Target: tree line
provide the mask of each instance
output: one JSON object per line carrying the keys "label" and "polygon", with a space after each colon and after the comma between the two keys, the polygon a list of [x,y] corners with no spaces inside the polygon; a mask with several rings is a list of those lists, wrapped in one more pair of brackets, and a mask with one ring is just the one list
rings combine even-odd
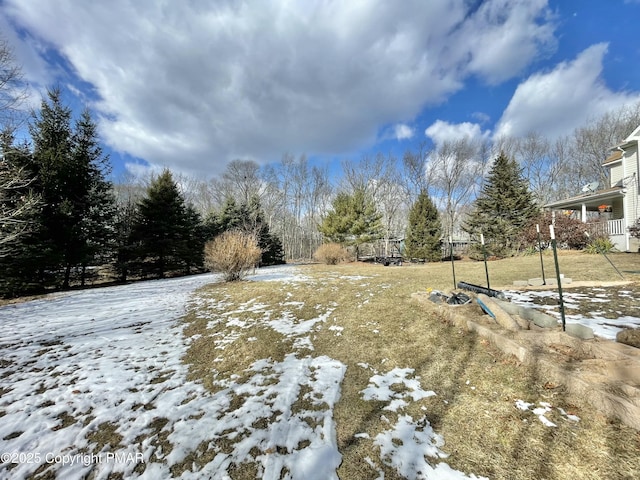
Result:
{"label": "tree line", "polygon": [[30,143],[17,144],[10,130],[5,130],[0,146],[2,154],[2,178],[8,179],[2,190],[2,210],[8,212],[3,221],[2,248],[0,252],[0,291],[6,296],[43,291],[48,288],[70,288],[73,278],[82,286],[96,266],[107,266],[122,282],[130,278],[163,277],[169,273],[189,273],[202,270],[204,243],[227,230],[238,229],[253,235],[261,251],[261,264],[268,265],[283,262],[282,248],[278,238],[270,233],[258,197],[249,196],[239,204],[230,196],[219,211],[211,211],[204,218],[194,206],[186,201],[170,171],[166,170],[151,179],[139,196],[122,196],[109,179],[110,165],[99,144],[96,125],[88,110],[83,111],[77,120],[73,123],[71,109],[63,104],[59,90],[53,88],[42,102],[40,110],[33,113],[29,126]]}
{"label": "tree line", "polygon": [[[51,90],[29,122],[30,141],[15,142],[14,134],[24,92],[20,69],[15,67],[7,43],[0,43],[0,109],[2,124],[0,170],[0,267],[3,271],[0,289],[6,293],[37,290],[51,286],[69,287],[74,278],[82,284],[97,265],[108,265],[120,280],[201,270],[203,242],[229,229],[243,229],[259,239],[263,265],[310,257],[323,242],[330,241],[353,245],[357,253],[375,239],[386,256],[393,241],[406,238],[407,255],[425,260],[437,259],[436,248],[444,237],[491,232],[491,237],[501,237],[496,225],[503,223],[500,251],[514,248],[508,241],[523,225],[506,225],[506,211],[516,211],[509,202],[523,202],[525,220],[533,209],[551,200],[577,194],[584,184],[597,180],[605,187],[608,180],[601,164],[609,148],[622,140],[640,124],[640,104],[629,106],[588,121],[570,135],[551,141],[534,132],[524,137],[477,140],[466,137],[432,146],[425,142],[399,156],[379,154],[341,162],[341,173],[329,172],[327,166],[312,165],[304,155],[285,154],[279,162],[263,166],[254,161],[237,159],[229,163],[222,175],[205,181],[168,170],[141,178],[130,175],[111,179],[109,159],[101,150],[94,121],[87,109],[74,122],[71,110],[62,103],[59,90]],[[510,172],[511,190],[496,186],[503,172]],[[514,196],[506,201],[502,192],[511,191]]]}

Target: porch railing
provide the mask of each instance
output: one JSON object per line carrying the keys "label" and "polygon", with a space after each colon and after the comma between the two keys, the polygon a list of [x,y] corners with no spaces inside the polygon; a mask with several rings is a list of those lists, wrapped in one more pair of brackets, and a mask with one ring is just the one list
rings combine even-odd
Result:
{"label": "porch railing", "polygon": [[598,234],[617,235],[624,235],[626,231],[624,223],[624,219],[617,219],[613,220],[609,220],[605,222],[600,222],[588,223],[591,233],[598,235]]}

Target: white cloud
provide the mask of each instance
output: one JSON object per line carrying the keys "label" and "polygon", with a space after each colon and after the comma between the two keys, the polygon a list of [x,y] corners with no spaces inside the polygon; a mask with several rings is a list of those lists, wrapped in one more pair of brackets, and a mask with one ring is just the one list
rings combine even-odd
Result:
{"label": "white cloud", "polygon": [[490,133],[487,129],[483,132],[479,124],[468,122],[453,124],[442,120],[438,120],[425,130],[425,135],[431,139],[437,147],[441,146],[444,142],[456,141],[464,139],[475,140],[487,139]]}
{"label": "white cloud", "polygon": [[607,44],[601,43],[589,47],[579,54],[575,60],[558,64],[551,72],[533,74],[518,86],[495,130],[495,136],[521,136],[534,131],[550,138],[555,138],[572,132],[576,126],[583,124],[588,118],[594,118],[614,109],[640,100],[640,93],[615,92],[608,88],[602,78],[602,60],[607,51]]}
{"label": "white cloud", "polygon": [[463,51],[468,50],[470,57],[469,70],[485,78],[489,83],[497,84],[523,71],[536,57],[548,54],[556,49],[556,41],[554,34],[555,26],[552,15],[547,8],[547,0],[496,0],[482,3],[476,13],[462,27],[461,45],[457,47]]}
{"label": "white cloud", "polygon": [[394,128],[394,135],[397,140],[408,139],[412,138],[414,134],[414,129],[407,125],[403,124],[397,124]]}
{"label": "white cloud", "polygon": [[[473,11],[466,0],[408,1],[401,4],[379,0],[345,2],[338,0],[307,2],[247,0],[243,2],[134,2],[123,0],[92,2],[81,0],[4,0],[1,14],[32,35],[41,55],[48,54],[46,47],[55,48],[68,62],[76,75],[93,88],[99,99],[93,106],[100,114],[101,133],[110,147],[156,164],[208,174],[217,173],[233,158],[252,158],[258,161],[273,161],[286,151],[314,154],[334,154],[375,143],[380,125],[393,125],[416,117],[425,106],[438,103],[463,87],[464,81],[473,74],[493,83],[515,75],[553,42],[553,27],[545,0],[487,0]],[[56,72],[48,71],[50,85],[57,83]],[[32,69],[42,77],[42,67]]]}

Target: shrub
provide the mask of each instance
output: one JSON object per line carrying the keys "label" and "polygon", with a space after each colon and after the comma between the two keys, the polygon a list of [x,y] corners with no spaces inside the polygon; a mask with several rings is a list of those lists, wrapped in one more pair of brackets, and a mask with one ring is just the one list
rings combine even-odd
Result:
{"label": "shrub", "polygon": [[593,235],[584,250],[587,253],[609,253],[614,249],[614,245],[611,241],[607,236],[601,236],[593,237]]}
{"label": "shrub", "polygon": [[640,238],[640,218],[635,221],[635,222],[632,226],[628,227],[628,229],[630,233],[630,235],[636,238]]}
{"label": "shrub", "polygon": [[[588,239],[585,235],[586,225],[580,220],[558,213],[555,217],[555,225],[554,229],[558,248],[580,249],[584,249],[588,243]],[[551,212],[544,212],[544,213],[532,219],[524,229],[521,234],[520,240],[523,245],[537,247],[537,240],[536,223],[540,228],[541,245],[544,250],[550,246],[550,235],[549,226],[552,222],[552,216]]]}
{"label": "shrub", "polygon": [[213,272],[219,272],[223,274],[226,281],[236,281],[244,278],[249,269],[253,268],[260,260],[262,253],[254,236],[235,230],[229,230],[224,232],[205,244],[205,267]]}
{"label": "shrub", "polygon": [[335,243],[328,243],[320,246],[315,252],[313,256],[315,260],[330,265],[335,265],[338,263],[346,261],[350,259],[349,252],[339,244]]}

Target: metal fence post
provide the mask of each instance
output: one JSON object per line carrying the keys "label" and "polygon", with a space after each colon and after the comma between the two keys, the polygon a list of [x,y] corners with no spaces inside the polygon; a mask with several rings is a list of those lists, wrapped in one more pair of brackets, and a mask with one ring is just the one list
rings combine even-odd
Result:
{"label": "metal fence post", "polygon": [[566,332],[566,324],[562,290],[561,281],[561,277],[558,260],[557,253],[557,245],[555,237],[554,226],[550,224],[549,229],[550,229],[551,243],[553,251],[555,266],[557,281],[559,296],[559,305],[561,317],[562,325],[562,330]]}

